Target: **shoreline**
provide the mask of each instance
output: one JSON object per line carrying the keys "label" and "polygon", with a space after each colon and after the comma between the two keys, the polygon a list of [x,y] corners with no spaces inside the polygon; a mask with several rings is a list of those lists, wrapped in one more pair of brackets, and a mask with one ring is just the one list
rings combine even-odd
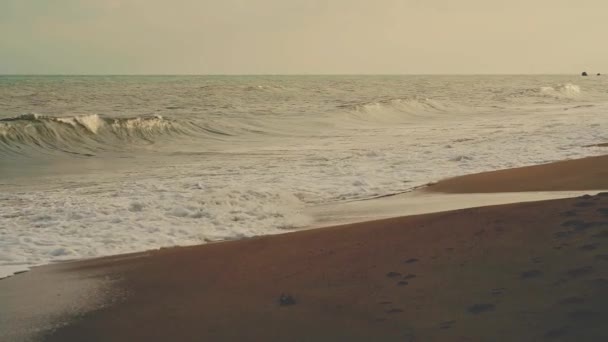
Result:
{"label": "shoreline", "polygon": [[[595,167],[601,170],[608,170],[608,155],[602,155],[502,170],[496,170],[454,177],[418,186],[407,192],[380,196],[367,199],[305,208],[303,211],[315,219],[310,225],[284,232],[287,233],[310,229],[317,229],[337,225],[369,221],[393,217],[414,215],[477,207],[487,205],[493,205],[572,197],[589,193],[594,194],[608,189],[608,171],[589,172],[583,168]],[[9,277],[29,271],[34,268],[60,263],[101,258],[119,254],[111,254],[82,259],[60,260],[34,265],[9,265],[0,267],[0,281]],[[567,173],[558,177],[552,174],[546,175],[552,170]],[[231,241],[234,239],[208,241],[203,244]],[[458,199],[451,195],[469,195]],[[145,249],[126,254],[146,252]],[[477,195],[486,194],[486,199]],[[607,144],[589,145],[591,146],[602,146]],[[561,183],[565,178],[567,183]]]}
{"label": "shoreline", "polygon": [[356,223],[372,222],[385,219],[437,213],[497,205],[532,202],[577,197],[587,194],[594,195],[605,190],[603,189],[596,189],[588,191],[541,191],[498,193],[439,193],[427,190],[426,186],[411,192],[366,200],[356,201],[310,208],[305,211],[318,219],[312,225],[276,234],[271,234],[240,238],[212,241],[208,241],[203,244],[161,247],[154,249],[86,258],[59,260],[37,265],[24,267],[13,265],[5,267],[0,267],[0,281],[42,267],[136,254],[140,254],[161,249],[199,246],[269,236],[287,234],[306,230],[321,229]]}
{"label": "shoreline", "polygon": [[[608,337],[608,332],[598,324],[608,318],[608,261],[605,237],[608,232],[608,195],[602,195],[488,206],[393,218],[185,247],[177,247],[34,267],[30,272],[0,280],[0,331],[10,323],[1,319],[17,311],[19,319],[32,325],[40,322],[37,306],[44,305],[48,314],[40,338],[49,341],[78,341],[95,336],[102,340],[138,340],[241,339],[245,336],[265,340],[299,339],[304,340],[368,339],[441,341],[492,339],[496,331],[510,332],[512,340],[536,341],[555,337],[559,340]],[[443,189],[444,183],[457,184],[458,191],[487,189],[487,183],[508,180],[513,184],[541,186],[559,183],[604,189],[608,155],[454,178],[436,184],[424,191]],[[524,181],[540,172],[536,168],[551,172],[539,182]],[[281,294],[293,297],[293,305],[282,305]],[[61,290],[61,281],[83,292]],[[73,302],[82,304],[78,310],[64,309]],[[27,325],[13,336],[28,335]],[[97,293],[93,301],[86,301],[87,293]],[[25,310],[18,309],[26,298],[29,304]],[[62,298],[49,302],[46,296]],[[530,319],[537,325],[530,328]]]}

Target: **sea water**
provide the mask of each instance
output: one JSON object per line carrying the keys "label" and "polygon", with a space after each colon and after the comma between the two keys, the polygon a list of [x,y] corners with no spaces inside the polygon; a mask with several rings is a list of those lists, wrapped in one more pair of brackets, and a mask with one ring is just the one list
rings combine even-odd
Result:
{"label": "sea water", "polygon": [[284,232],[314,225],[317,219],[307,208],[361,200],[403,192],[446,177],[474,172],[537,164],[604,153],[602,147],[584,147],[608,141],[608,79],[601,77],[555,76],[161,76],[0,76],[0,269],[11,270],[55,261],[117,254],[178,245],[186,245]]}

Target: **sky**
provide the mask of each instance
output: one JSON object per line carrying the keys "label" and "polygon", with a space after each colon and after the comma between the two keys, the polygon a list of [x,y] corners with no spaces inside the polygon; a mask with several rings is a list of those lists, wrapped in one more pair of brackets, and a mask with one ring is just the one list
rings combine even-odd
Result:
{"label": "sky", "polygon": [[608,0],[288,0],[0,0],[0,74],[523,74],[608,72]]}

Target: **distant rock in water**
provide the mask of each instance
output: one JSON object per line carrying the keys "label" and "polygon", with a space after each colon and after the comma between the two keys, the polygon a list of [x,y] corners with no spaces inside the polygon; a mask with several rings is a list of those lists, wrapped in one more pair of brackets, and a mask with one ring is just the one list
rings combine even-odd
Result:
{"label": "distant rock in water", "polygon": [[597,76],[601,76],[601,73],[597,73]]}
{"label": "distant rock in water", "polygon": [[582,72],[581,76],[588,76],[587,72],[583,71],[585,72]]}

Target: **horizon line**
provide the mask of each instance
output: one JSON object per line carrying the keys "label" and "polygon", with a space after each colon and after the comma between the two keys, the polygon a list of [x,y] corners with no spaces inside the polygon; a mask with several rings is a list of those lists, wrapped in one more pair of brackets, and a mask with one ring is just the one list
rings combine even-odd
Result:
{"label": "horizon line", "polygon": [[[4,74],[0,73],[0,77],[9,76],[72,76],[76,77],[91,76],[144,76],[157,77],[188,76],[253,76],[530,76],[539,75],[552,76],[573,75],[580,76],[582,73],[283,73],[245,73],[241,74],[235,73],[210,73],[206,74],[188,73],[123,73],[37,73],[10,73]],[[596,74],[593,72],[588,75]]]}

